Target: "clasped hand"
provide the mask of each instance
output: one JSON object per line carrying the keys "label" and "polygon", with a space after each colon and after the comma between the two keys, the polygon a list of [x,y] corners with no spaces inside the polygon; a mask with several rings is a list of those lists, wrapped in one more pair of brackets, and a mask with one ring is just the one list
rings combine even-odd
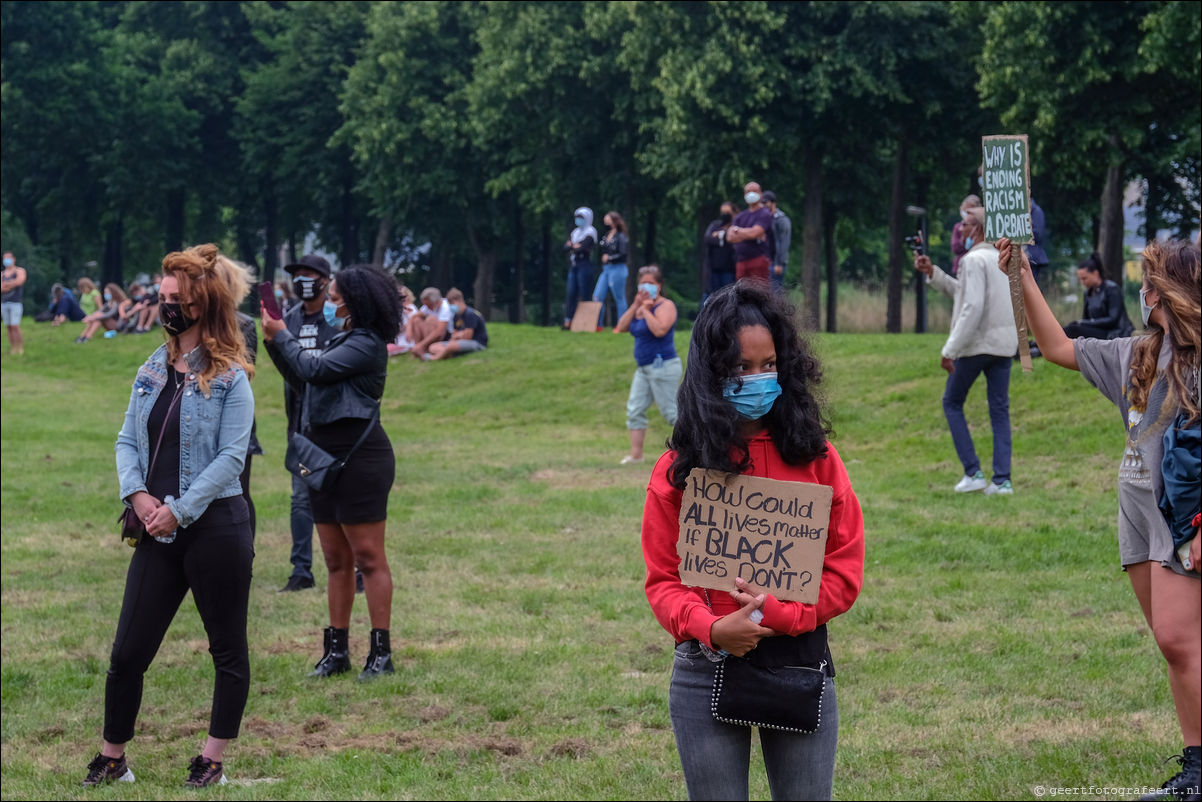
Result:
{"label": "clasped hand", "polygon": [[143,523],[148,533],[153,536],[165,536],[170,534],[178,528],[178,521],[168,506],[144,491],[134,494],[131,503],[137,516]]}
{"label": "clasped hand", "polygon": [[730,593],[732,598],[740,605],[740,609],[715,621],[711,627],[711,642],[715,648],[724,650],[736,656],[742,657],[755,648],[762,638],[774,636],[778,634],[775,630],[762,626],[751,620],[751,614],[762,607],[767,595],[758,591],[740,578],[736,578],[736,589]]}

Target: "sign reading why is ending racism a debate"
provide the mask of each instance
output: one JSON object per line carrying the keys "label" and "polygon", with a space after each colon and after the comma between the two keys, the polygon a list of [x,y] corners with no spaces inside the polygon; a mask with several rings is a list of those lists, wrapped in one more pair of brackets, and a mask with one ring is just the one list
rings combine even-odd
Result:
{"label": "sign reading why is ending racism a debate", "polygon": [[830,486],[768,479],[694,468],[690,473],[682,496],[677,552],[681,559],[679,574],[684,585],[732,591],[736,576],[779,599],[813,604],[817,603],[828,530],[833,491]]}
{"label": "sign reading why is ending racism a debate", "polygon": [[983,158],[982,185],[985,214],[985,240],[992,243],[1004,236],[1017,244],[1030,244],[1034,242],[1030,209],[1030,169],[1028,139],[1025,134],[1014,135],[986,136],[982,138]]}

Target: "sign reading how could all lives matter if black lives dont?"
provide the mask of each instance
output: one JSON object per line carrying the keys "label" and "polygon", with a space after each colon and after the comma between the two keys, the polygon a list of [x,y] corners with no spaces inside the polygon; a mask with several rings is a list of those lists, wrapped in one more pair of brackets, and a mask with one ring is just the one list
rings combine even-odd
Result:
{"label": "sign reading how could all lives matter if black lives dont?", "polygon": [[982,188],[984,193],[985,225],[985,240],[991,243],[1005,236],[1018,245],[1034,243],[1030,210],[1030,168],[1028,138],[1024,135],[986,136],[982,138],[983,158]]}
{"label": "sign reading how could all lives matter if black lives dont?", "polygon": [[734,590],[736,575],[775,598],[813,604],[817,602],[825,552],[833,490],[827,485],[782,481],[694,468],[689,474],[682,498],[677,549],[680,560],[679,573],[683,584],[728,591]]}

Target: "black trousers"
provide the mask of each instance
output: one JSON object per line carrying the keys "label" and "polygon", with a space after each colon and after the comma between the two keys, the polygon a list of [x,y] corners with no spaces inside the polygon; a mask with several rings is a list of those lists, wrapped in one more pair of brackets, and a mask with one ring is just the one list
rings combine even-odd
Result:
{"label": "black trousers", "polygon": [[1083,337],[1087,337],[1103,339],[1108,339],[1114,329],[1105,328],[1087,323],[1082,323],[1072,322],[1063,327],[1066,335],[1071,338]]}
{"label": "black trousers", "polygon": [[253,556],[252,538],[248,516],[244,513],[225,525],[207,528],[201,521],[189,529],[180,529],[173,543],[163,544],[146,535],[138,545],[131,560],[106,682],[104,740],[121,745],[132,739],[142,697],[143,679],[186,593],[191,590],[206,631],[215,670],[215,681],[208,735],[217,738],[236,738],[248,696],[250,675],[247,635],[248,605]]}

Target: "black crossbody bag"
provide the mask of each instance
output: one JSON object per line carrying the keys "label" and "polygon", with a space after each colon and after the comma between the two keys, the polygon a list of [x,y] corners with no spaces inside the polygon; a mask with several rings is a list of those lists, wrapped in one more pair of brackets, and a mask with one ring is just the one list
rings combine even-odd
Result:
{"label": "black crossbody bag", "polygon": [[716,666],[711,699],[711,711],[714,719],[726,723],[808,734],[815,732],[821,724],[826,678],[835,674],[828,647],[826,626],[822,625],[813,631],[796,636],[785,635],[763,638],[744,658],[727,654]]}
{"label": "black crossbody bag", "polygon": [[308,416],[309,386],[306,384],[300,427],[290,436],[285,458],[286,468],[300,479],[311,489],[321,491],[328,490],[334,486],[342,470],[369,435],[379,418],[379,403],[362,434],[346,456],[340,459],[321,448],[301,432],[307,428]]}

